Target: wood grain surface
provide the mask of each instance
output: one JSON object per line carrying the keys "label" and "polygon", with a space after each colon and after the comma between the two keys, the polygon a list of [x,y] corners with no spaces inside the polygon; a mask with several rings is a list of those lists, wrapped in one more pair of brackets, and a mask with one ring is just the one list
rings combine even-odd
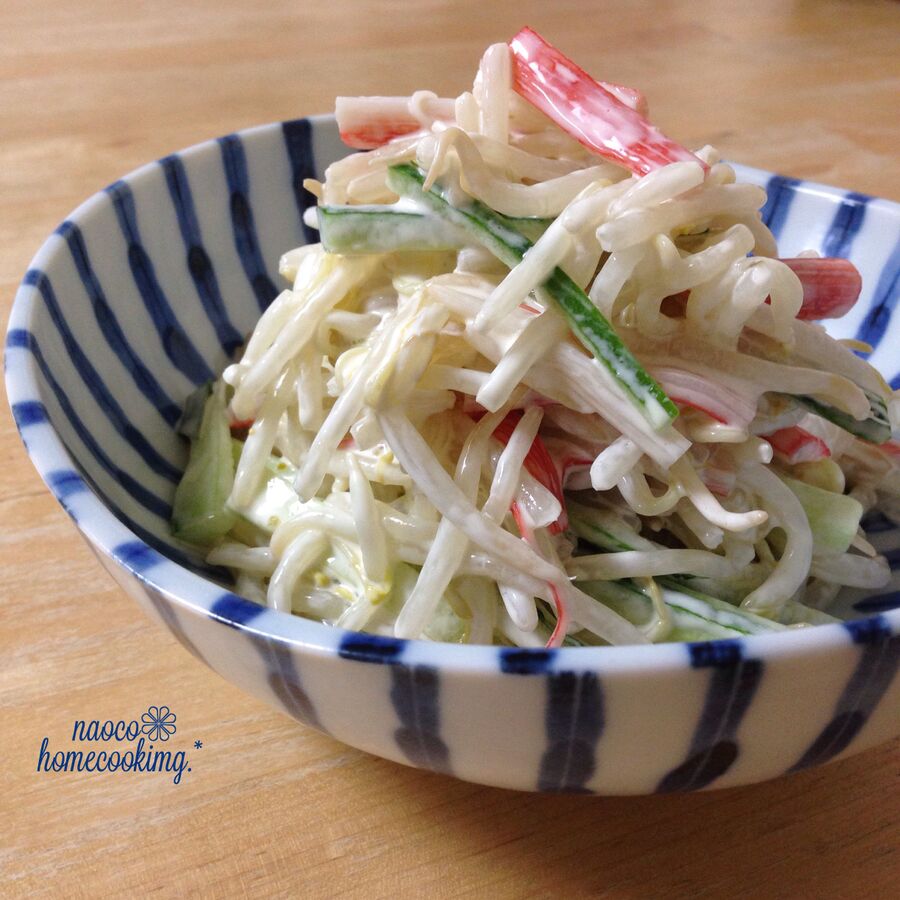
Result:
{"label": "wood grain surface", "polygon": [[[298,725],[235,689],[193,660],[113,584],[31,468],[4,404],[0,434],[0,894],[6,896],[545,897],[676,898],[700,897],[883,898],[900,896],[900,748],[894,743],[826,767],[758,786],[696,795],[617,799],[527,795],[478,787],[372,758]],[[730,159],[899,200],[900,4],[790,0],[598,2],[271,0],[265,3],[6,0],[0,6],[0,302],[5,322],[17,282],[43,239],[77,203],[130,169],[175,149],[246,126],[329,109],[336,93],[407,93],[424,86],[451,95],[469,86],[482,48],[530,23],[595,74],[645,89],[658,124],[688,145],[716,144]],[[162,702],[178,713],[179,738],[203,741],[190,755],[191,770],[177,786],[166,776],[35,772],[42,737],[58,748],[68,740],[74,719],[129,719]]]}

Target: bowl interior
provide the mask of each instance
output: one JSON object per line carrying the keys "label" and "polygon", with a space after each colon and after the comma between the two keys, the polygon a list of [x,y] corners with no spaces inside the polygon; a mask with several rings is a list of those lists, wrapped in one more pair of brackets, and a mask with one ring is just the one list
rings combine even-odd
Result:
{"label": "bowl interior", "polygon": [[[316,236],[302,224],[302,212],[315,199],[301,187],[305,177],[323,177],[324,167],[345,152],[331,117],[266,126],[198,145],[139,169],[91,198],[59,226],[37,256],[25,277],[10,325],[7,354],[9,378],[14,379],[13,367],[24,366],[35,383],[43,410],[16,402],[14,384],[10,391],[14,414],[27,445],[31,442],[27,427],[35,417],[46,415],[84,479],[118,519],[149,545],[191,568],[212,573],[196,555],[172,539],[168,526],[172,497],[186,459],[187,444],[175,431],[186,397],[200,384],[217,376],[271,300],[285,287],[277,271],[281,253]],[[53,491],[64,501],[67,488],[64,477],[41,471]]]}
{"label": "bowl interior", "polygon": [[[264,126],[201,144],[141,168],[87,201],[56,230],[35,258],[16,299],[7,342],[7,380],[15,419],[38,469],[63,506],[85,481],[105,506],[137,539],[182,565],[226,585],[228,574],[208,568],[198,556],[172,539],[168,525],[172,497],[186,458],[186,443],[174,431],[186,397],[201,383],[217,375],[283,285],[277,270],[280,255],[316,235],[302,223],[302,213],[315,199],[301,187],[304,177],[323,178],[325,166],[346,153],[330,116]],[[856,337],[876,347],[872,359],[895,388],[900,386],[900,322],[890,319],[898,297],[900,208],[895,204],[738,166],[740,177],[769,188],[764,217],[775,233],[784,257],[805,249],[851,258],[862,271],[865,288],[860,302],[846,318],[827,327],[838,337]],[[891,586],[871,596],[848,590],[844,601],[849,614],[859,616],[899,605],[897,572]],[[876,515],[869,524],[874,543],[900,568],[900,531]],[[42,430],[32,426],[48,426],[63,444],[55,457]]]}

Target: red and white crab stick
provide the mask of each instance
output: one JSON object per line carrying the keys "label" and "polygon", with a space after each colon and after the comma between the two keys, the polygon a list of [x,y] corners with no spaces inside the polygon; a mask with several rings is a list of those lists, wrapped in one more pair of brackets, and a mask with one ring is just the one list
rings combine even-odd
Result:
{"label": "red and white crab stick", "polygon": [[[410,97],[396,97],[372,96],[368,97],[337,97],[335,107],[335,114],[342,140],[350,148],[365,150],[376,149],[396,138],[414,134],[423,129],[422,121],[410,110]],[[598,82],[601,86],[622,104],[640,116],[647,115],[646,99],[640,90],[611,82]],[[422,112],[426,119],[448,123],[454,122],[454,99],[429,96],[421,100]]]}
{"label": "red and white crab stick", "polygon": [[641,175],[680,160],[696,162],[706,170],[707,166],[691,152],[662,133],[606,86],[594,79],[529,27],[525,27],[510,42],[513,60],[513,84],[514,90],[590,150]]}
{"label": "red and white crab stick", "polygon": [[798,426],[791,426],[760,436],[768,442],[779,457],[790,464],[816,461],[830,457],[831,453],[827,444],[819,437]]}
{"label": "red and white crab stick", "polygon": [[815,320],[841,317],[853,307],[861,293],[862,279],[856,267],[848,260],[840,258],[811,258],[789,258],[780,260],[798,276],[803,288],[803,303],[796,317],[803,320]]}

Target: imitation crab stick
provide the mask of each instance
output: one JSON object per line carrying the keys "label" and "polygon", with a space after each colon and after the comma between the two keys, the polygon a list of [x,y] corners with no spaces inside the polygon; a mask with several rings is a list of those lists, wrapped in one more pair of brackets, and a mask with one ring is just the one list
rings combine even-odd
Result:
{"label": "imitation crab stick", "polygon": [[[557,522],[550,526],[551,533],[559,533],[568,527],[564,495],[560,475],[549,452],[538,434],[524,460],[524,468],[558,500],[562,511]],[[515,411],[508,414],[493,432],[493,436],[505,445],[509,440],[522,413]]]}
{"label": "imitation crab stick", "polygon": [[[335,114],[341,138],[346,145],[355,149],[368,150],[378,148],[397,138],[413,134],[423,129],[428,120],[447,123],[454,122],[454,99],[424,95],[419,104],[419,115],[413,112],[409,97],[362,96],[336,98]],[[642,91],[626,86],[608,82],[599,82],[601,86],[626,106],[642,116],[647,115],[647,103]]]}
{"label": "imitation crab stick", "polygon": [[777,455],[790,464],[805,462],[812,462],[829,457],[831,454],[828,445],[819,437],[798,426],[791,426],[760,436],[770,444]]}
{"label": "imitation crab stick", "polygon": [[691,161],[708,168],[701,160],[681,145],[667,137],[652,125],[636,110],[623,103],[620,97],[585,72],[530,28],[525,27],[510,42],[513,60],[513,84],[514,90],[587,148],[603,157],[626,167],[638,175],[644,175],[662,166],[679,161]]}
{"label": "imitation crab stick", "polygon": [[[369,150],[377,148],[396,138],[415,133],[423,128],[423,122],[411,111],[409,97],[337,97],[335,104],[335,114],[341,138],[346,145],[355,149]],[[454,100],[445,98],[430,97],[423,100],[422,111],[427,117],[437,121],[452,122],[454,117]]]}
{"label": "imitation crab stick", "polygon": [[803,320],[812,320],[841,317],[853,307],[859,297],[862,286],[862,278],[856,267],[848,260],[840,258],[789,258],[780,260],[797,275],[803,287],[803,303],[796,317]]}

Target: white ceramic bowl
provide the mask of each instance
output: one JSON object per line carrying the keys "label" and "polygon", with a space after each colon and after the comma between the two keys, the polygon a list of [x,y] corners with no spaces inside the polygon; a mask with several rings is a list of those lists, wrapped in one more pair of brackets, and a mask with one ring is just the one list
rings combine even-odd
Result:
{"label": "white ceramic bowl", "polygon": [[[204,143],[144,167],[89,199],[41,247],[16,297],[7,337],[7,388],[17,425],[36,468],[117,581],[193,653],[221,675],[305,723],[374,754],[478,782],[521,789],[619,794],[691,790],[753,782],[862,750],[900,732],[900,615],[897,582],[875,598],[851,597],[857,622],[702,644],[528,651],[395,640],[342,631],[257,606],[237,596],[168,534],[168,509],[186,452],[172,425],[192,388],[219,371],[277,289],[279,255],[309,238],[300,216],[311,199],[300,184],[345,152],[329,117],[265,126]],[[900,367],[898,295],[900,207],[892,203],[741,168],[742,178],[767,185],[770,196],[765,215],[787,256],[807,247],[853,259],[865,275],[865,296],[836,331],[878,344],[874,361],[896,386]],[[877,516],[870,526],[897,568],[900,533]]]}

